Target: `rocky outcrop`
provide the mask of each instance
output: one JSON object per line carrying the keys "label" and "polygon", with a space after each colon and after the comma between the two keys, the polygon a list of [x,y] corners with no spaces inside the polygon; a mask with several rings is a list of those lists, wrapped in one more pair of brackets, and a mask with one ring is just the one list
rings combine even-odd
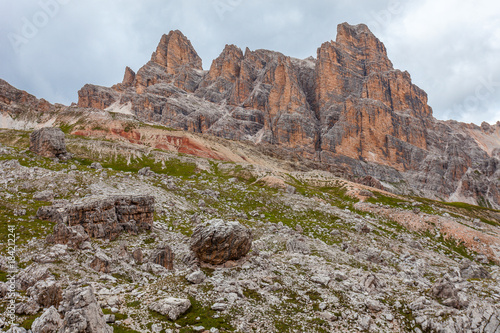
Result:
{"label": "rocky outcrop", "polygon": [[64,132],[59,128],[45,127],[38,130],[33,131],[30,136],[30,150],[36,154],[44,157],[53,158],[57,158],[66,160],[72,157],[66,150],[65,137]]}
{"label": "rocky outcrop", "polygon": [[163,244],[154,252],[152,261],[153,263],[161,266],[169,270],[172,270],[173,268],[174,254],[169,245]]}
{"label": "rocky outcrop", "polygon": [[246,255],[250,250],[252,243],[252,232],[237,222],[226,222],[220,219],[214,219],[196,227],[191,238],[191,243],[190,247],[200,261],[215,265],[223,264],[229,260],[236,260]]}
{"label": "rocky outcrop", "polygon": [[[151,196],[110,196],[112,197],[93,198],[72,204],[58,204],[39,208],[37,212],[37,218],[71,226],[82,226],[86,234],[94,238],[104,238],[112,240],[116,239],[122,232],[127,232],[135,234],[141,231],[150,230],[152,226],[154,213],[154,198]],[[61,235],[72,235],[79,239],[68,239],[68,242],[73,241],[79,242],[80,236],[73,234],[79,230],[70,230],[62,226],[55,226],[55,233],[47,239],[54,242],[61,239]]]}

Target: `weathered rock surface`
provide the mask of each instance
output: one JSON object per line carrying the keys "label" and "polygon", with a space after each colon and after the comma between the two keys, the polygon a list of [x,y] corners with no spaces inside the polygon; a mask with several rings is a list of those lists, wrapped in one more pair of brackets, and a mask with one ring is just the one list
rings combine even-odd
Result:
{"label": "weathered rock surface", "polygon": [[59,328],[62,327],[63,321],[60,316],[55,307],[51,306],[46,310],[43,313],[40,317],[36,318],[32,325],[31,329],[33,333],[53,333],[58,332]]}
{"label": "weathered rock surface", "polygon": [[106,324],[102,311],[97,303],[92,287],[85,287],[71,286],[64,291],[63,300],[59,309],[60,312],[64,313],[64,319],[63,324],[59,332],[64,333],[74,332],[77,333],[112,333],[114,329]]}
{"label": "weathered rock surface", "polygon": [[154,264],[160,265],[169,270],[172,270],[173,268],[174,254],[170,246],[163,244],[154,252],[152,260]]}
{"label": "weathered rock surface", "polygon": [[220,219],[214,219],[196,227],[191,238],[190,248],[201,261],[207,263],[215,265],[223,264],[229,260],[237,260],[244,256],[250,251],[252,243],[252,232],[237,222],[226,222]]}
{"label": "weathered rock surface", "polygon": [[152,303],[149,305],[149,309],[159,313],[166,316],[171,320],[175,321],[191,307],[191,303],[188,299],[184,299],[174,298],[169,297]]}
{"label": "weathered rock surface", "polygon": [[111,260],[108,256],[101,252],[97,252],[90,264],[90,267],[94,270],[98,272],[105,273],[110,273],[111,269]]}
{"label": "weathered rock surface", "polygon": [[[71,226],[82,226],[86,234],[94,238],[104,238],[112,240],[116,239],[122,231],[137,234],[138,232],[151,229],[153,221],[154,207],[154,198],[150,196],[112,196],[103,198],[93,198],[73,204],[66,204],[43,207],[39,208],[37,212],[37,218]],[[56,226],[55,232],[78,238],[79,236],[73,234],[79,230],[67,230],[62,226]],[[61,238],[56,234],[49,238],[54,241]]]}
{"label": "weathered rock surface", "polygon": [[71,157],[66,149],[65,138],[64,134],[60,128],[45,127],[38,130],[33,131],[30,136],[30,150],[35,153],[41,156],[46,157],[53,158],[57,158],[65,160]]}

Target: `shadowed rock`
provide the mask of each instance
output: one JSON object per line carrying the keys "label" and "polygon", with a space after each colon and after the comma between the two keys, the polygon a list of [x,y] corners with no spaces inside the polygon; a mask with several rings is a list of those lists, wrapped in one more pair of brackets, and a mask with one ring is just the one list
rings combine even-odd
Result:
{"label": "shadowed rock", "polygon": [[30,150],[36,154],[44,157],[53,158],[57,158],[65,160],[70,158],[71,156],[66,149],[65,138],[64,134],[60,128],[54,128],[47,127],[37,130],[33,131],[30,136]]}
{"label": "shadowed rock", "polygon": [[191,238],[191,249],[196,255],[200,261],[215,265],[223,264],[229,260],[236,260],[246,255],[250,250],[252,243],[252,232],[237,222],[226,222],[220,219],[214,219],[196,227]]}

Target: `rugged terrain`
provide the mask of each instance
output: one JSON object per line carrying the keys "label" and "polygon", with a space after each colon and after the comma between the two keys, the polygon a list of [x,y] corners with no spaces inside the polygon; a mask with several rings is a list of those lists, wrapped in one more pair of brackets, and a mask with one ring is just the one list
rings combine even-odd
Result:
{"label": "rugged terrain", "polygon": [[[0,133],[0,215],[3,255],[7,250],[7,225],[14,225],[18,236],[16,256],[17,322],[28,330],[36,318],[58,318],[70,326],[75,304],[66,302],[76,294],[86,295],[83,315],[94,319],[100,316],[87,309],[101,309],[115,332],[193,332],[197,331],[282,332],[445,332],[498,332],[500,316],[500,235],[500,212],[466,204],[451,204],[413,197],[396,196],[385,191],[351,182],[324,171],[294,171],[254,164],[228,162],[167,152],[137,144],[66,134],[67,151],[72,157],[67,161],[40,156],[28,150],[30,132],[3,129]],[[251,251],[239,260],[213,265],[196,259],[190,247],[193,230],[214,219],[238,222],[252,232]],[[154,218],[134,212],[150,211],[148,200],[125,209],[138,222],[152,223],[152,229],[134,232],[132,227],[113,234],[90,232],[89,222],[98,223],[118,196],[154,197]],[[189,301],[190,307],[185,314],[165,315],[158,313],[161,302],[172,297]],[[1,259],[2,279],[7,282],[8,259],[5,254]],[[61,214],[70,214],[67,220],[54,217],[51,205],[70,208],[55,210]],[[85,228],[65,230],[81,222]],[[8,283],[0,285],[4,297]],[[269,157],[268,165],[280,162]],[[106,224],[117,226],[107,216]],[[4,309],[9,303],[5,297],[2,302]],[[79,216],[93,216],[91,220]]]}
{"label": "rugged terrain", "polygon": [[[41,100],[0,80],[0,309],[0,329],[13,332],[140,332],[500,332],[500,230],[499,171],[500,125],[479,126],[434,120],[424,92],[412,84],[408,73],[394,70],[382,43],[363,25],[340,24],[337,40],[321,45],[316,59],[299,60],[266,50],[244,51],[228,45],[207,72],[202,70],[201,61],[190,42],[178,30],[164,36],[150,61],[136,73],[127,67],[123,82],[110,88],[87,85],[79,92],[79,103],[69,107]],[[17,236],[15,252],[8,251],[12,232]],[[12,303],[16,313],[13,328],[8,313]]]}

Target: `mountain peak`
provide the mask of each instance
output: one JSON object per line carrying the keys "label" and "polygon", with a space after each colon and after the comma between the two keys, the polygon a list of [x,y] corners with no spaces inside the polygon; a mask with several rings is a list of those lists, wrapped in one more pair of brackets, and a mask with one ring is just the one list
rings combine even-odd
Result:
{"label": "mountain peak", "polygon": [[151,61],[152,61],[164,67],[166,67],[168,74],[177,74],[180,68],[185,66],[202,70],[202,61],[196,52],[191,43],[181,31],[177,30],[171,30],[168,35],[164,34],[159,43],[156,50],[152,55]]}

